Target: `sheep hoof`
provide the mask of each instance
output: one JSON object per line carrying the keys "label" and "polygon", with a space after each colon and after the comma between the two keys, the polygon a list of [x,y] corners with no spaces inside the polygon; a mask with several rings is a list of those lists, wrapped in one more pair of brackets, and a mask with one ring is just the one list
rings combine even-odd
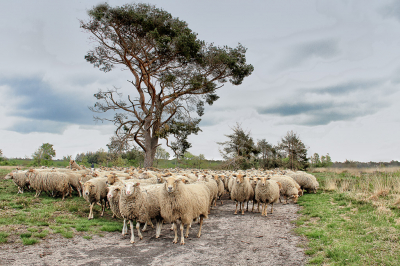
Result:
{"label": "sheep hoof", "polygon": [[134,241],[130,241],[131,244],[134,244],[136,242]]}
{"label": "sheep hoof", "polygon": [[142,236],[138,238],[141,240],[144,238]]}
{"label": "sheep hoof", "polygon": [[237,215],[237,212],[235,212],[234,215]]}
{"label": "sheep hoof", "polygon": [[200,238],[201,234],[197,234],[197,237]]}
{"label": "sheep hoof", "polygon": [[177,240],[175,240],[171,243],[176,244],[177,242]]}
{"label": "sheep hoof", "polygon": [[180,245],[185,245],[185,243],[181,241]]}
{"label": "sheep hoof", "polygon": [[160,237],[158,236],[154,237],[157,239]]}

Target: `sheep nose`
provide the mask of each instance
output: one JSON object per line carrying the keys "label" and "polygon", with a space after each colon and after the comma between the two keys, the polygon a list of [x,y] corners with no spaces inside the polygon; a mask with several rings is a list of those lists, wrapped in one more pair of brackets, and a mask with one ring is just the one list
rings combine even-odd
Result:
{"label": "sheep nose", "polygon": [[172,191],[172,187],[168,187],[168,192],[171,192]]}

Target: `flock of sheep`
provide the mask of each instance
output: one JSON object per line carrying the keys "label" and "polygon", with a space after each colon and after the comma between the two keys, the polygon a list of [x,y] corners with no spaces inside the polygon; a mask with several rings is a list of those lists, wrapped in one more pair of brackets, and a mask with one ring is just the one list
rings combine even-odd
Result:
{"label": "flock of sheep", "polygon": [[[294,204],[304,191],[315,193],[319,185],[315,177],[304,172],[252,170],[240,171],[221,171],[170,169],[161,170],[155,169],[148,170],[130,168],[122,169],[84,169],[71,160],[70,167],[63,169],[32,169],[23,171],[17,170],[8,174],[5,178],[13,180],[18,187],[18,193],[22,193],[26,187],[36,191],[37,198],[42,191],[52,196],[61,196],[63,200],[67,195],[72,196],[73,189],[90,203],[89,219],[93,219],[93,207],[97,204],[101,205],[101,217],[108,204],[114,217],[123,219],[122,235],[128,234],[127,222],[129,222],[131,234],[130,242],[135,243],[133,221],[136,221],[137,235],[142,239],[140,225],[144,224],[143,231],[149,225],[153,226],[152,221],[156,223],[156,239],[160,236],[162,223],[171,223],[175,234],[173,243],[178,243],[178,225],[181,233],[180,245],[186,244],[183,239],[188,237],[191,226],[194,221],[199,222],[199,230],[196,237],[201,237],[201,231],[204,218],[208,218],[211,209],[216,206],[218,198],[223,205],[221,198],[226,192],[236,204],[235,215],[238,211],[244,214],[245,203],[253,202],[252,211],[257,203],[257,212],[262,204],[261,215],[267,217],[267,206],[271,203],[271,214],[273,210],[273,204],[283,199],[285,205],[292,197]],[[184,235],[184,226],[187,230]]]}

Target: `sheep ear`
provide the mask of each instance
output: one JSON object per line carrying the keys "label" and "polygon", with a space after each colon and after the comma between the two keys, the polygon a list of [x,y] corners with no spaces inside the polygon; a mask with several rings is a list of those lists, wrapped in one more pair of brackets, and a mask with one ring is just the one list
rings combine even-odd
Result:
{"label": "sheep ear", "polygon": [[282,186],[280,182],[276,182],[278,185],[280,190],[281,188],[282,190]]}
{"label": "sheep ear", "polygon": [[177,182],[182,181],[182,178],[177,178],[175,181],[175,183],[179,183]]}
{"label": "sheep ear", "polygon": [[135,183],[136,188],[137,187],[141,184],[137,182],[138,183]]}
{"label": "sheep ear", "polygon": [[242,176],[244,177],[248,176],[246,175],[246,174]]}

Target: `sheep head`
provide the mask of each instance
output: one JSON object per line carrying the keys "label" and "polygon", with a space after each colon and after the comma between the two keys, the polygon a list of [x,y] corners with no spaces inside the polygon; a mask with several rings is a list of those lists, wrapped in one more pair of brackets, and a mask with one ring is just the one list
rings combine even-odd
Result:
{"label": "sheep head", "polygon": [[130,182],[128,183],[124,183],[125,189],[125,193],[126,195],[130,195],[134,194],[137,190],[138,188],[139,190],[140,183],[136,182],[134,183]]}
{"label": "sheep head", "polygon": [[117,197],[118,193],[120,190],[120,186],[112,186],[108,187],[108,189],[107,198],[110,199]]}
{"label": "sheep head", "polygon": [[92,190],[95,186],[94,184],[88,181],[87,182],[86,181],[83,185],[82,182],[80,182],[83,187],[82,191],[83,189],[83,192],[82,193],[87,196],[90,195],[90,194]]}
{"label": "sheep head", "polygon": [[173,177],[168,177],[165,181],[165,188],[168,193],[172,193],[176,191],[177,187],[177,184],[183,180],[181,179],[176,179]]}
{"label": "sheep head", "polygon": [[237,184],[242,183],[244,182],[246,175],[238,174],[236,178],[236,180]]}

